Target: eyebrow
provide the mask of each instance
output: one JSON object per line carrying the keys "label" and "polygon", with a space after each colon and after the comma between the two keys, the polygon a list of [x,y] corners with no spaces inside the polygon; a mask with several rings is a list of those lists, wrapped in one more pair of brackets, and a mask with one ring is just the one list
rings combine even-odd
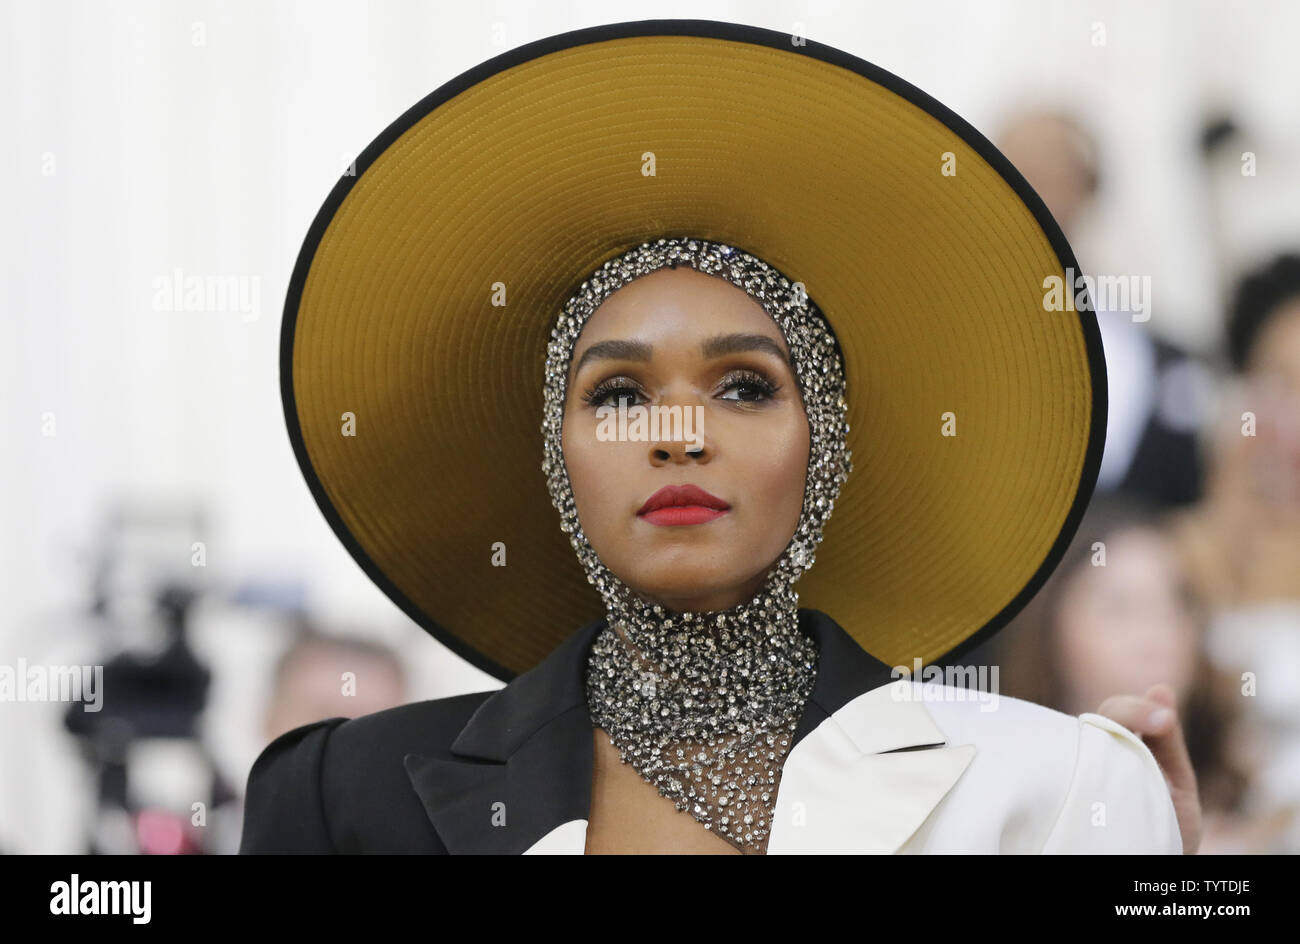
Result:
{"label": "eyebrow", "polygon": [[[793,365],[780,345],[766,335],[749,333],[730,333],[711,337],[702,342],[701,349],[704,358],[715,358],[723,355],[754,351],[771,354],[793,369]],[[590,346],[575,363],[573,370],[575,376],[587,362],[602,359],[625,360],[648,362],[652,357],[653,349],[650,344],[640,341],[615,339],[598,342]]]}

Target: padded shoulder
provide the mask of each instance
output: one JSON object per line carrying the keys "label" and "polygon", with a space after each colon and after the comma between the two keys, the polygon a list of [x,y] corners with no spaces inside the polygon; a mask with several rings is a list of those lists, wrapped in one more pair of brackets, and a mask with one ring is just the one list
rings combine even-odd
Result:
{"label": "padded shoulder", "polygon": [[263,749],[250,771],[245,795],[240,854],[273,853],[330,853],[335,851],[329,836],[320,797],[321,767],[325,744],[331,732],[348,720],[337,717],[307,724],[282,734]]}
{"label": "padded shoulder", "polygon": [[280,735],[264,749],[250,770],[246,791],[240,853],[435,853],[445,851],[410,782],[403,763],[405,755],[413,751],[435,756],[450,756],[450,746],[478,706],[493,693],[488,691],[403,705],[353,719],[333,718],[310,723]]}
{"label": "padded shoulder", "polygon": [[1076,764],[1065,802],[1042,852],[1051,853],[1146,853],[1179,854],[1183,852],[1180,828],[1166,780],[1149,748],[1138,735],[1112,720],[1094,712],[1078,715],[1079,735]]}

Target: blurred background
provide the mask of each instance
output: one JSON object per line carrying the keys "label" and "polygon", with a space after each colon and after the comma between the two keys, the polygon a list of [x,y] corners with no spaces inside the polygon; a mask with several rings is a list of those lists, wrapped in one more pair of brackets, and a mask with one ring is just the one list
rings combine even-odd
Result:
{"label": "blurred background", "polygon": [[[290,271],[312,218],[355,154],[418,99],[482,60],[543,36],[604,22],[681,17],[739,21],[830,43],[893,72],[944,102],[996,143],[1044,198],[1087,273],[1150,277],[1150,309],[1100,311],[1112,399],[1099,491],[1065,561],[1021,617],[966,661],[997,661],[1002,691],[1075,714],[1164,680],[1175,687],[1207,814],[1202,853],[1300,851],[1300,357],[1300,5],[1288,2],[788,2],[545,3],[88,2],[0,2],[0,263],[4,335],[0,358],[4,460],[0,477],[0,852],[223,854],[238,849],[242,790],[253,759],[276,734],[315,719],[366,714],[398,703],[499,687],[407,621],[347,555],[311,499],[287,442],[278,387],[279,321]],[[13,683],[37,666],[102,666],[79,680],[115,694],[94,712],[80,702],[26,699]],[[230,290],[214,304],[181,291],[190,277],[219,278]]]}

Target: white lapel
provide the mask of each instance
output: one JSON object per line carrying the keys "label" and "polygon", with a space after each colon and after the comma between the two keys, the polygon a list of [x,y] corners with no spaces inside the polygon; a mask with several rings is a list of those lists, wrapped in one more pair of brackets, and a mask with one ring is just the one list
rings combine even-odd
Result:
{"label": "white lapel", "polygon": [[[826,719],[793,747],[783,767],[767,854],[858,853],[894,854],[925,820],[963,774],[976,753],[975,745],[946,746],[946,739],[923,704],[919,683],[904,681],[885,684],[857,697]],[[575,818],[556,827],[525,851],[531,854],[584,854],[588,821]]]}
{"label": "white lapel", "polygon": [[[892,667],[872,657],[825,613],[801,609],[801,627],[817,641],[820,655],[818,677],[783,767],[767,854],[898,852],[961,778],[977,751],[973,744],[950,746],[925,706],[921,683],[898,679]],[[505,779],[525,793],[511,804],[525,813],[514,821],[539,838],[524,848],[527,853],[583,854],[586,844],[592,768],[592,739],[583,686],[586,652],[603,622],[597,621],[577,633],[541,665],[513,682],[482,706],[453,745],[452,755],[468,755],[468,762],[407,758],[415,786],[450,851],[512,851],[494,830],[474,830],[481,818],[466,819],[462,810],[500,796],[502,785],[491,776],[509,765],[514,775]],[[537,732],[537,719],[553,719]],[[479,758],[498,761],[485,766]]]}
{"label": "white lapel", "polygon": [[919,827],[959,779],[975,755],[975,745],[945,746],[946,739],[923,704],[918,684],[902,680],[877,687],[849,701],[794,745],[783,767],[767,854],[846,853],[895,853]]}
{"label": "white lapel", "polygon": [[523,854],[574,854],[581,855],[585,852],[588,821],[584,819],[575,819],[564,823],[553,829],[526,850]]}

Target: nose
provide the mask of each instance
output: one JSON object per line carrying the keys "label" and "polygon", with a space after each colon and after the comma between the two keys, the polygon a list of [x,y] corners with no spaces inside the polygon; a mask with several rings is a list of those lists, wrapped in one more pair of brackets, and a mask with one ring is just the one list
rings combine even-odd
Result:
{"label": "nose", "polygon": [[660,407],[658,436],[650,442],[650,460],[652,464],[658,466],[709,462],[714,452],[713,444],[703,435],[703,407],[693,403],[682,403],[679,408]]}
{"label": "nose", "polygon": [[667,441],[656,445],[652,448],[651,457],[652,463],[656,465],[683,464],[693,461],[700,463],[707,462],[711,456],[711,451],[706,444],[694,444],[686,442],[676,442]]}

